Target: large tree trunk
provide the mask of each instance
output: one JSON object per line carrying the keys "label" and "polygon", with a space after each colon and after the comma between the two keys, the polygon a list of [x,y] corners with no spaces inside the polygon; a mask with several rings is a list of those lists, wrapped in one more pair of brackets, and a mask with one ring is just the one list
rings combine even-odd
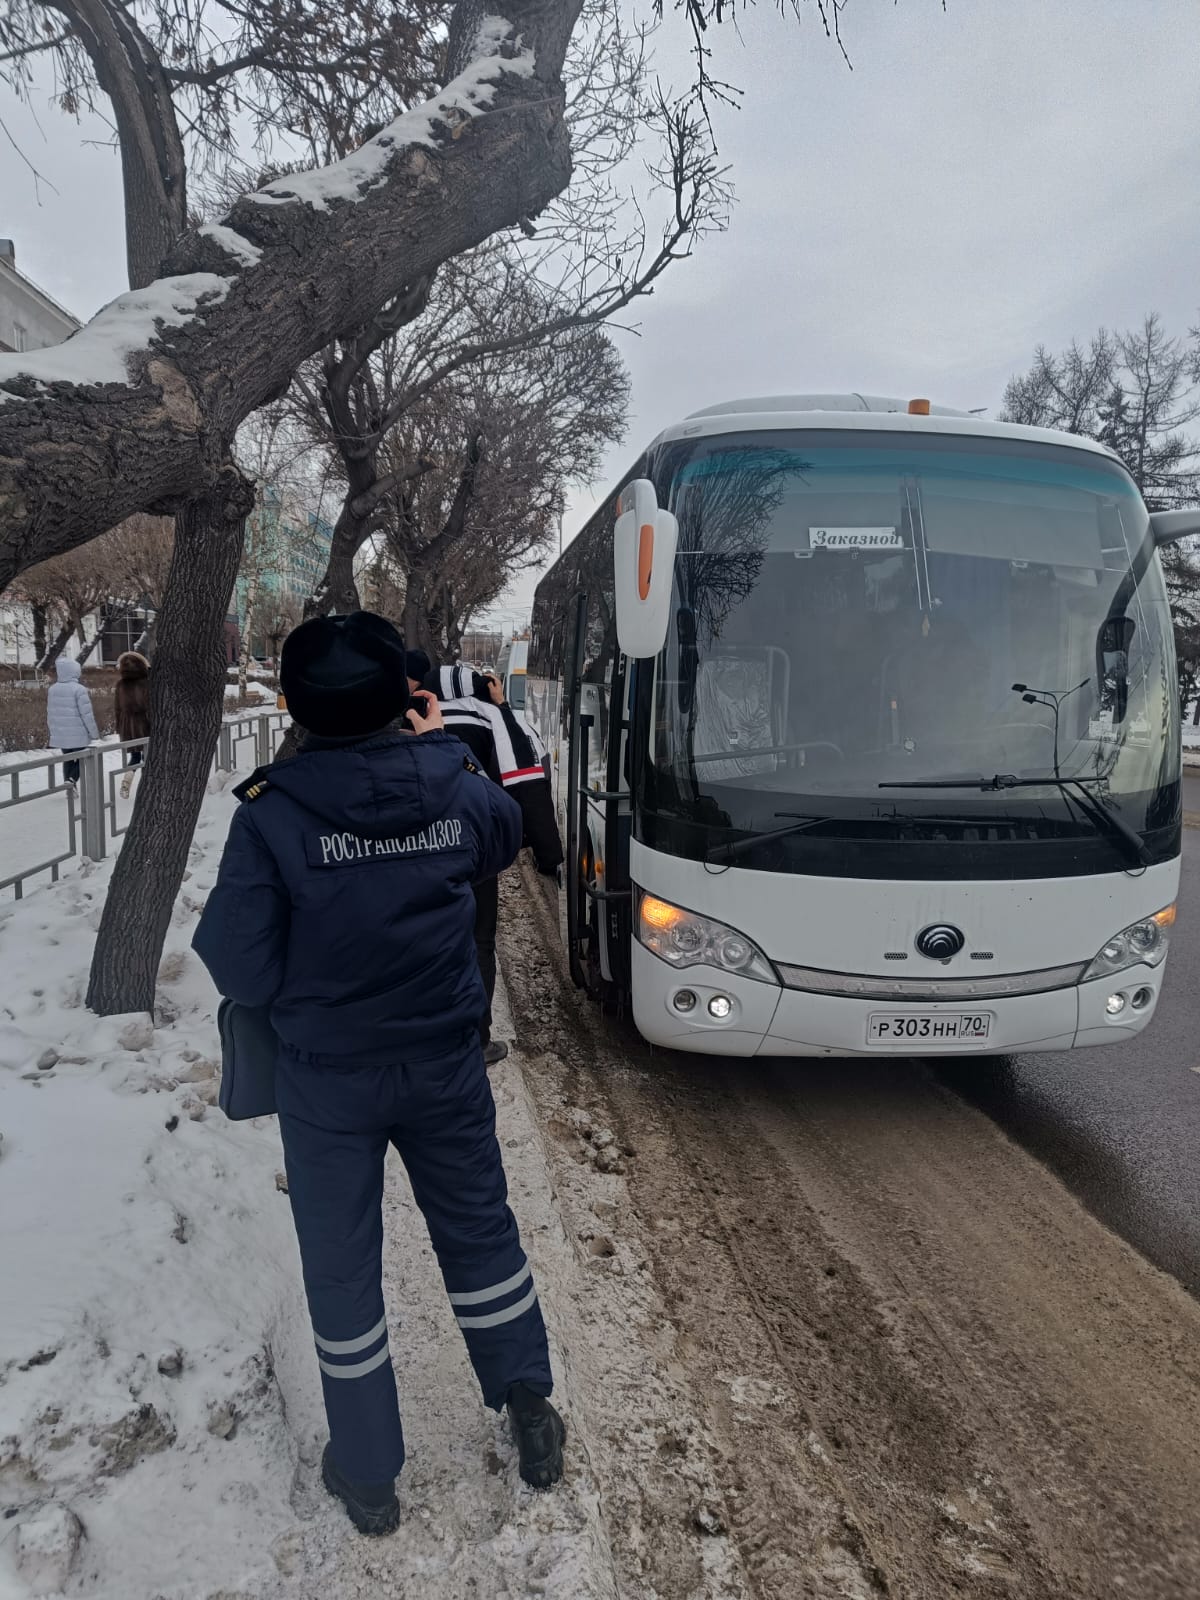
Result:
{"label": "large tree trunk", "polygon": [[[351,480],[333,534],[324,578],[304,603],[302,621],[325,615],[345,615],[361,609],[361,602],[354,576],[354,562],[370,531],[370,521],[355,515],[353,507],[358,491],[355,486],[357,471],[374,479],[373,460],[369,468],[363,462],[347,461],[346,466]],[[288,728],[275,759],[279,761],[291,760],[299,751],[299,738],[294,726]]]}
{"label": "large tree trunk", "polygon": [[151,743],[133,817],[114,871],[95,948],[86,1004],[99,1014],[152,1011],[162,947],[191,846],[221,720],[226,669],[224,622],[241,554],[247,516],[253,504],[253,487],[229,470],[218,491],[188,506],[177,518],[174,554],[165,597],[154,667],[150,677]]}
{"label": "large tree trunk", "polygon": [[69,643],[74,631],[75,625],[74,619],[70,619],[61,627],[50,646],[38,662],[38,670],[42,672],[48,672],[53,669],[57,661]]}
{"label": "large tree trunk", "polygon": [[98,626],[93,637],[83,645],[76,658],[81,666],[89,660],[100,644],[102,639],[102,631]]}
{"label": "large tree trunk", "polygon": [[[224,458],[224,446],[246,415],[284,389],[301,363],[347,330],[366,325],[383,301],[494,233],[539,213],[569,182],[571,165],[560,70],[581,0],[461,0],[451,18],[447,55],[455,77],[430,110],[428,132],[413,142],[411,116],[384,129],[338,168],[279,178],[264,195],[243,197],[222,220],[226,233],[190,231],[175,243],[153,294],[161,313],[154,336],[146,336],[146,290],[117,300],[72,341],[79,381],[39,380],[39,352],[0,356],[0,586],[37,561],[73,548],[139,510],[171,508],[212,488]],[[492,13],[508,22],[506,42],[496,45]],[[125,384],[104,378],[124,370]]]}
{"label": "large tree trunk", "polygon": [[98,82],[109,98],[118,131],[124,190],[128,274],[131,288],[144,287],[157,277],[174,243],[187,226],[186,159],[168,83],[154,51],[138,27],[132,11],[93,0],[47,0],[50,7],[66,16],[95,65]]}
{"label": "large tree trunk", "polygon": [[427,574],[415,567],[408,573],[403,615],[403,632],[406,646],[424,649],[436,660],[440,659],[441,649],[439,641],[435,639],[430,624]]}
{"label": "large tree trunk", "polygon": [[251,575],[247,588],[244,618],[244,630],[239,658],[238,687],[239,698],[244,702],[248,686],[249,665],[252,655],[252,635],[260,583],[260,575],[256,572]]}
{"label": "large tree trunk", "polygon": [[31,605],[31,609],[33,632],[33,643],[35,663],[39,668],[47,655],[47,626],[48,622],[46,606],[36,603]]}
{"label": "large tree trunk", "polygon": [[354,575],[354,563],[370,532],[370,522],[354,515],[353,504],[358,491],[352,485],[348,490],[334,529],[324,577],[306,601],[303,610],[303,620],[330,614],[347,614],[362,608]]}
{"label": "large tree trunk", "polygon": [[148,660],[152,660],[156,648],[159,611],[155,609],[150,615],[144,630],[136,642],[134,648]]}

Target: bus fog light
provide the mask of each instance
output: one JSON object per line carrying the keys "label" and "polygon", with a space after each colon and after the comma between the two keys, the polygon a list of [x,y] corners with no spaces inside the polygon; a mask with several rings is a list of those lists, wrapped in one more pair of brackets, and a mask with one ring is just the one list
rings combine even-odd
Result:
{"label": "bus fog light", "polygon": [[672,1005],[676,1011],[686,1014],[694,1010],[697,1004],[697,995],[691,990],[683,989],[675,993],[672,1000]]}
{"label": "bus fog light", "polygon": [[1152,989],[1144,986],[1135,991],[1131,1000],[1131,1004],[1135,1010],[1145,1010],[1152,1002],[1154,997]]}
{"label": "bus fog light", "polygon": [[709,1000],[707,1008],[711,1016],[718,1020],[723,1020],[729,1017],[733,1009],[733,1002],[728,996],[717,994]]}
{"label": "bus fog light", "polygon": [[1125,1009],[1126,1001],[1124,995],[1119,993],[1110,994],[1105,1003],[1105,1008],[1108,1015],[1113,1016],[1119,1015]]}

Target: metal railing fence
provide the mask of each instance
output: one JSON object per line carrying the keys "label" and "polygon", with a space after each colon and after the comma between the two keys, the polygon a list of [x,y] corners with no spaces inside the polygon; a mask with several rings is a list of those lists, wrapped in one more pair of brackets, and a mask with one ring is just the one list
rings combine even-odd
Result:
{"label": "metal railing fence", "polygon": [[[93,746],[69,757],[57,752],[0,768],[0,895],[11,890],[16,901],[23,898],[27,882],[44,874],[57,883],[63,864],[77,857],[100,861],[128,828],[128,818],[121,820],[119,789],[125,776],[139,774],[141,766],[129,764],[128,751],[149,748],[149,739]],[[213,763],[215,770],[228,772],[268,764],[277,753],[291,721],[285,712],[264,711],[222,721]],[[79,764],[78,784],[67,783],[63,770],[68,760]]]}

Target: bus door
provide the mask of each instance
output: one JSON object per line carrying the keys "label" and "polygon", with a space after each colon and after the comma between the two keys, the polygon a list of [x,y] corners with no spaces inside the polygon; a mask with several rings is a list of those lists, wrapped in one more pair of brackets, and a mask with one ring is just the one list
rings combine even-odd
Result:
{"label": "bus door", "polygon": [[567,654],[569,733],[567,822],[567,860],[569,883],[567,910],[569,959],[573,980],[603,1002],[617,1002],[629,986],[630,889],[628,871],[630,824],[629,796],[623,773],[628,726],[627,675],[616,645],[615,620],[603,594],[580,594],[574,603]]}

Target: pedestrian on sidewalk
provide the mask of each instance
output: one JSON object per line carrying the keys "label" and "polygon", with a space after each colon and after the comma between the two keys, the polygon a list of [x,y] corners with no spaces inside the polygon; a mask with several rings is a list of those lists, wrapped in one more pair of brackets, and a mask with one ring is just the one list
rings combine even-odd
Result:
{"label": "pedestrian on sidewalk", "polygon": [[[89,692],[82,683],[80,663],[72,659],[60,657],[55,666],[55,681],[49,688],[47,695],[48,745],[61,751],[66,758],[77,758],[99,734]],[[73,789],[79,783],[80,763],[78,759],[66,759],[63,764],[64,782]]]}
{"label": "pedestrian on sidewalk", "polygon": [[[423,687],[437,695],[446,728],[464,742],[482,771],[513,795],[522,807],[522,843],[531,847],[539,873],[558,881],[563,855],[548,778],[532,741],[501,693],[496,697],[489,679],[467,667],[433,669],[425,651],[409,650],[406,667],[410,691]],[[508,1045],[491,1037],[492,1010],[497,974],[496,955],[499,903],[498,878],[476,883],[475,947],[486,994],[486,1007],[479,1026],[486,1065],[496,1065],[507,1057]]]}
{"label": "pedestrian on sidewalk", "polygon": [[[122,653],[118,660],[118,679],[114,700],[118,738],[122,743],[148,738],[150,730],[149,689],[149,663],[146,657],[135,651]],[[144,758],[145,746],[139,745],[126,752],[127,768],[121,783],[121,796],[128,799],[136,773]]]}
{"label": "pedestrian on sidewalk", "polygon": [[283,645],[282,690],[303,738],[297,757],[262,769],[236,791],[242,801],[193,944],[222,994],[246,1006],[268,1006],[280,1042],[275,1099],[330,1432],[321,1468],[324,1482],[363,1533],[390,1533],[400,1521],[394,1483],[405,1454],[382,1293],[382,1196],[387,1146],[395,1146],[407,1169],[487,1406],[509,1412],[524,1481],[545,1489],[561,1478],[564,1424],[549,1401],[552,1382],[545,1326],[508,1197],[477,1024],[486,1000],[473,947],[473,882],[495,878],[521,847],[521,811],[501,788],[483,778],[459,741],[445,730],[433,695],[409,696],[402,639],[384,618],[360,613],[302,623]]}

